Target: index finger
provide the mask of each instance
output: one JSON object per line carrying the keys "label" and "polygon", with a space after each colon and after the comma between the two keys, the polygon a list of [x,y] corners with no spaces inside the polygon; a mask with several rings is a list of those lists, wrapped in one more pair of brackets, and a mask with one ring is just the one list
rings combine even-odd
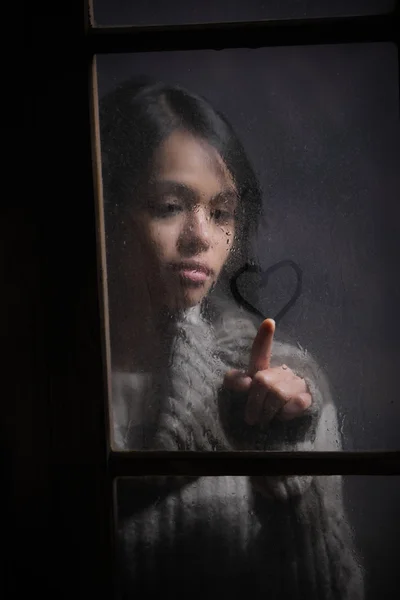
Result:
{"label": "index finger", "polygon": [[263,370],[268,369],[270,364],[273,339],[275,331],[275,321],[272,319],[265,319],[262,323],[257,333],[252,346],[248,371],[248,375],[252,377],[257,372]]}

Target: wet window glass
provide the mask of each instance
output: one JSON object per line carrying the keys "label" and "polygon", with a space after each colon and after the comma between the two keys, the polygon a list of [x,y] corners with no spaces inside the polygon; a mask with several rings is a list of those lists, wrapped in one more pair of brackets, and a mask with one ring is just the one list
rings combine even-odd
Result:
{"label": "wet window glass", "polygon": [[329,0],[249,0],[245,2],[238,0],[185,0],[187,2],[156,0],[150,2],[143,0],[93,0],[95,24],[106,26],[131,25],[168,25],[190,23],[245,21],[273,19],[333,17],[382,14],[393,10],[396,0],[337,0],[333,2]]}
{"label": "wet window glass", "polygon": [[398,68],[396,47],[386,43],[349,45],[136,54],[98,56],[101,143],[110,334],[112,447],[116,450],[358,450],[397,449],[400,420],[398,397],[399,319],[400,282],[398,276],[399,170]]}
{"label": "wet window glass", "polygon": [[328,477],[251,478],[226,477],[176,478],[132,478],[119,480],[117,486],[117,582],[121,598],[130,598],[137,589],[144,600],[164,594],[178,599],[193,598],[252,598],[340,600],[369,600],[398,597],[400,590],[397,574],[397,534],[400,523],[398,512],[400,497],[400,482],[399,477]]}

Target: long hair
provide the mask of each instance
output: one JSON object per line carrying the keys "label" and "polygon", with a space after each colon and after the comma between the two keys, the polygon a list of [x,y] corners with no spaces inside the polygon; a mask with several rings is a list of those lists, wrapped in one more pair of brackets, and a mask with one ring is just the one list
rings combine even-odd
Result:
{"label": "long hair", "polygon": [[234,270],[247,260],[251,235],[256,230],[261,209],[262,197],[259,183],[240,141],[225,117],[211,106],[207,100],[180,87],[144,80],[127,80],[100,100],[100,134],[102,161],[105,222],[106,227],[111,336],[116,339],[122,312],[128,313],[128,307],[122,310],[124,296],[127,296],[121,264],[121,251],[129,252],[128,243],[123,251],[121,228],[127,209],[133,214],[151,179],[155,153],[165,139],[176,130],[186,131],[195,137],[210,144],[222,158],[235,184],[239,201],[236,213],[235,242],[218,284],[219,288],[225,293],[228,289],[227,283]]}
{"label": "long hair", "polygon": [[240,233],[239,248],[246,247],[251,233],[255,230],[261,210],[262,199],[259,183],[242,145],[232,127],[221,113],[217,111],[203,98],[180,87],[157,82],[129,80],[118,87],[102,99],[100,105],[100,120],[103,179],[106,219],[110,224],[120,217],[126,207],[135,210],[135,199],[146,186],[151,177],[155,152],[166,138],[176,130],[186,131],[206,142],[216,149],[229,171],[235,183],[239,199],[238,222]]}

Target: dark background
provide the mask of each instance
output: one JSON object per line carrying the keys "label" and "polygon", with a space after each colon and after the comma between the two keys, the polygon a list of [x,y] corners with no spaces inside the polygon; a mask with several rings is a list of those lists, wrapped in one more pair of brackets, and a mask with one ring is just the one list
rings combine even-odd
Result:
{"label": "dark background", "polygon": [[[368,450],[399,448],[400,407],[398,398],[399,330],[397,309],[400,297],[397,263],[400,248],[398,199],[400,186],[398,171],[400,143],[397,52],[395,46],[380,44],[161,53],[97,56],[100,96],[127,77],[145,74],[157,79],[182,85],[207,97],[215,107],[225,113],[239,134],[259,175],[263,187],[265,216],[255,246],[258,258],[264,268],[288,257],[300,265],[304,274],[304,290],[298,302],[283,319],[279,328],[295,342],[308,349],[328,373],[338,406],[340,424],[345,449]],[[396,587],[396,543],[400,522],[398,514],[400,487],[398,480],[348,477],[345,483],[346,500],[356,532],[357,542],[366,562],[369,599],[394,596]],[[261,293],[260,305],[266,315],[275,314],[289,298],[294,282],[290,272],[282,272],[272,279],[266,294]]]}

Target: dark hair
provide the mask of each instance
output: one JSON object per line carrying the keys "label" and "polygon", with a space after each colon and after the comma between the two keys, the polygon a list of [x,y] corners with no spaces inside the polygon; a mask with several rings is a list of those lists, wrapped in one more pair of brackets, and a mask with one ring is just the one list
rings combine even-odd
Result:
{"label": "dark hair", "polygon": [[239,197],[240,246],[243,250],[247,243],[250,232],[256,227],[262,202],[259,184],[242,145],[232,128],[223,115],[213,109],[205,99],[180,87],[157,82],[128,80],[102,99],[100,103],[100,122],[104,194],[106,219],[118,219],[126,206],[132,202],[132,189],[138,194],[149,181],[155,152],[162,142],[174,131],[178,129],[184,130],[206,141],[217,150],[224,161],[236,185]]}

